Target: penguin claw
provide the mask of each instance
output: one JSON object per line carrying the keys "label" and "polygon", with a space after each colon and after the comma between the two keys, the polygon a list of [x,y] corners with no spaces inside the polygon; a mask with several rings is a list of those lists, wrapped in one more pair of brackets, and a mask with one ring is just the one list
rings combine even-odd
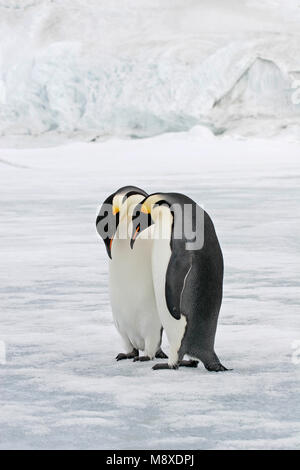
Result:
{"label": "penguin claw", "polygon": [[198,367],[199,361],[195,360],[183,360],[179,362],[179,366],[181,367],[185,367],[196,368]]}
{"label": "penguin claw", "polygon": [[137,361],[141,362],[150,361],[150,357],[148,356],[136,356],[135,358],[134,356],[133,362],[139,362]]}
{"label": "penguin claw", "polygon": [[152,368],[154,370],[161,370],[170,369],[177,370],[179,366],[180,365],[176,364],[172,365],[172,366],[167,363],[157,363],[159,364],[155,364]]}
{"label": "penguin claw", "polygon": [[127,354],[121,353],[119,353],[116,357],[115,359],[118,361],[125,359],[127,359]]}
{"label": "penguin claw", "polygon": [[116,357],[117,362],[118,361],[127,359],[131,359],[135,358],[139,356],[139,351],[134,349],[133,351],[127,354],[123,353],[119,353]]}
{"label": "penguin claw", "polygon": [[205,368],[210,372],[223,372],[232,370],[233,369],[228,369],[220,363],[218,364],[209,364],[205,365]]}

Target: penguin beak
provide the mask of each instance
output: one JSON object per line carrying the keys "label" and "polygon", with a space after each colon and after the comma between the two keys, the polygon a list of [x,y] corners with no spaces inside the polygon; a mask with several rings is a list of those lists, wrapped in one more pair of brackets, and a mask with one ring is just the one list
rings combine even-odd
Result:
{"label": "penguin beak", "polygon": [[108,256],[112,259],[112,245],[117,228],[119,224],[119,210],[114,215],[112,206],[109,207],[102,211],[104,212],[98,215],[96,222],[97,231],[104,241]]}
{"label": "penguin beak", "polygon": [[130,244],[131,249],[133,249],[133,246],[138,235],[140,231],[140,222],[136,227],[136,228],[131,239]]}
{"label": "penguin beak", "polygon": [[109,239],[109,255],[111,259],[112,257],[111,258],[111,253],[112,247],[113,237]]}
{"label": "penguin beak", "polygon": [[146,212],[144,205],[139,204],[136,208],[134,214],[132,218],[132,234],[130,242],[130,246],[132,250],[136,240],[144,230],[148,228],[153,224],[153,219],[152,221],[151,215],[147,210]]}

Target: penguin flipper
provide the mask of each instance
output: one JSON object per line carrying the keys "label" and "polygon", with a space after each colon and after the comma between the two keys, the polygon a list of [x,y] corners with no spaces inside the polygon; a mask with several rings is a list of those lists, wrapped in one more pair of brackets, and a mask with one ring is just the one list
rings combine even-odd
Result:
{"label": "penguin flipper", "polygon": [[186,281],[192,267],[192,261],[191,257],[187,256],[182,257],[173,255],[175,254],[173,253],[170,259],[167,272],[166,279],[166,286],[165,290],[166,300],[167,306],[170,313],[175,319],[179,320],[182,314],[181,309],[182,296]]}

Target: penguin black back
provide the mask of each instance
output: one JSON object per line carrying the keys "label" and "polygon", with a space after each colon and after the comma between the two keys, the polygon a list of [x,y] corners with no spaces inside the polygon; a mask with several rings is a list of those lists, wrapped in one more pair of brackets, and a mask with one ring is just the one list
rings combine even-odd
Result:
{"label": "penguin black back", "polygon": [[[194,201],[185,195],[174,193],[163,193],[158,204],[167,204],[173,216],[173,221],[171,241],[171,255],[167,269],[165,289],[166,301],[169,312],[174,318],[179,320],[182,314],[187,318],[187,324],[178,355],[180,360],[187,354],[202,361],[207,369],[216,371],[227,370],[221,364],[214,350],[214,344],[218,318],[222,300],[223,288],[223,256],[213,223],[208,214]],[[190,229],[186,229],[188,223]]]}

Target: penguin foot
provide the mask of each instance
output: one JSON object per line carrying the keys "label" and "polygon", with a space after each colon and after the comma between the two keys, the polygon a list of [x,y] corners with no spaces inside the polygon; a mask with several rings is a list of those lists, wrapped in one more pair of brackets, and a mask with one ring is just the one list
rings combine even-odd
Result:
{"label": "penguin foot", "polygon": [[155,355],[155,358],[164,359],[168,359],[168,356],[163,352],[161,348],[159,348]]}
{"label": "penguin foot", "polygon": [[171,366],[167,363],[157,363],[159,364],[155,364],[152,368],[154,370],[172,369],[176,370],[180,366],[177,364],[175,364]]}
{"label": "penguin foot", "polygon": [[179,367],[186,367],[197,368],[199,363],[199,361],[195,360],[183,360],[179,362]]}
{"label": "penguin foot", "polygon": [[150,361],[150,357],[148,356],[136,356],[135,358],[134,356],[133,362],[139,362],[137,361],[141,362]]}
{"label": "penguin foot", "polygon": [[116,357],[117,362],[118,361],[128,359],[133,359],[139,356],[139,351],[137,349],[133,349],[133,351],[127,354],[123,353],[119,353]]}
{"label": "penguin foot", "polygon": [[220,372],[227,371],[229,370],[220,363],[215,363],[217,364],[204,364],[206,369],[210,372]]}

